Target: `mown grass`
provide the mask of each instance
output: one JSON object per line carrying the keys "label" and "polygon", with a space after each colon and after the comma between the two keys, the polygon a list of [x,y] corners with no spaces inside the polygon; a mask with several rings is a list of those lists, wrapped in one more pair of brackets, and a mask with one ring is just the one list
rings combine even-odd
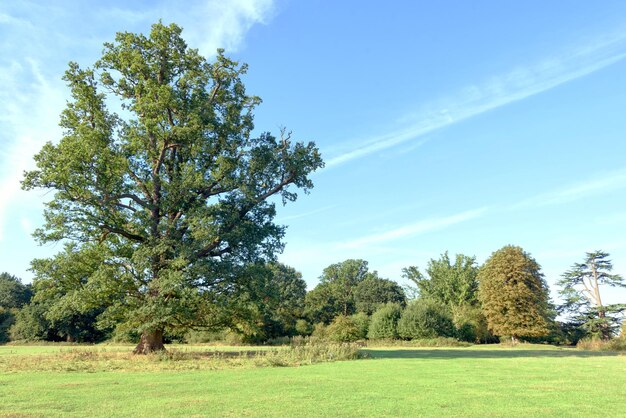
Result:
{"label": "mown grass", "polygon": [[[132,367],[110,371],[86,372],[37,371],[39,366],[17,370],[0,369],[0,415],[9,416],[360,416],[504,416],[511,417],[560,416],[623,417],[626,409],[626,356],[608,352],[595,352],[531,345],[523,345],[516,347],[478,346],[463,348],[428,348],[398,347],[367,349],[370,359],[317,364],[305,367],[259,367],[252,362],[215,369],[171,369],[159,367],[169,362],[207,363],[214,359],[201,356],[185,360],[164,360],[131,357],[125,362],[151,362],[158,365],[142,371]],[[0,347],[0,352],[9,349],[15,352],[0,356],[4,359],[21,357],[33,360],[42,355],[57,356],[59,362],[63,362],[64,351],[20,354],[20,350],[30,351],[30,347]],[[206,352],[206,347],[188,347],[191,356]],[[102,354],[125,354],[108,346]],[[255,351],[248,347],[237,349]]]}

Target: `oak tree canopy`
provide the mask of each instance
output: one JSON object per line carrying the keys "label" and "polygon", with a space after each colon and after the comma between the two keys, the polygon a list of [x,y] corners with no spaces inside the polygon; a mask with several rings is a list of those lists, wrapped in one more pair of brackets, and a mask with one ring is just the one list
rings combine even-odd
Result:
{"label": "oak tree canopy", "polygon": [[[61,241],[71,243],[57,258],[58,263],[36,263],[38,280],[49,280],[49,285],[68,280],[75,280],[66,296],[76,305],[89,305],[90,301],[108,300],[108,307],[102,316],[143,334],[135,352],[144,353],[163,348],[163,335],[169,328],[224,326],[240,287],[253,278],[248,268],[271,261],[282,248],[283,227],[274,223],[276,197],[284,203],[296,200],[295,188],[307,191],[314,186],[308,175],[324,165],[314,143],[293,142],[285,130],[278,138],[270,133],[253,134],[253,110],[262,100],[246,93],[241,77],[248,68],[230,59],[220,49],[214,62],[209,62],[182,40],[180,26],[156,23],[148,35],[118,32],[114,42],[105,44],[102,56],[91,69],[70,62],[65,78],[72,96],[61,116],[62,138],[56,143],[48,142],[35,157],[37,168],[24,174],[23,189],[49,189],[55,193],[45,208],[45,225],[34,234],[41,243]],[[83,268],[67,264],[83,262],[89,252],[99,254],[103,262]],[[57,265],[82,272],[84,276],[71,278],[54,272]]]}

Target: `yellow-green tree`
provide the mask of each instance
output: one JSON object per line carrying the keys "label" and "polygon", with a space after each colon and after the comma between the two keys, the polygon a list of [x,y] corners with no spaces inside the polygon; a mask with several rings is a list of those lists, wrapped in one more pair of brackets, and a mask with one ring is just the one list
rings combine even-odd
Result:
{"label": "yellow-green tree", "polygon": [[549,292],[538,263],[520,247],[508,245],[493,253],[481,268],[478,275],[479,287],[479,298],[490,329],[497,336],[510,336],[512,341],[516,341],[521,337],[540,337],[548,334],[549,314]]}

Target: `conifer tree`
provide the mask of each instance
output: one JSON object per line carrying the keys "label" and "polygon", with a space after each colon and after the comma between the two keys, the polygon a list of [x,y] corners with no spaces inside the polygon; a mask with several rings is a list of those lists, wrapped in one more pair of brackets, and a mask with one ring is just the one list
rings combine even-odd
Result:
{"label": "conifer tree", "polygon": [[626,287],[626,282],[622,276],[611,273],[613,266],[608,253],[601,251],[587,252],[584,262],[574,264],[571,269],[564,273],[558,283],[561,288],[559,293],[565,302],[559,306],[560,313],[570,314],[570,320],[588,333],[599,336],[606,340],[611,338],[619,328],[620,320],[619,315],[626,310],[626,304],[607,304],[603,302],[600,290],[601,285],[616,287]]}

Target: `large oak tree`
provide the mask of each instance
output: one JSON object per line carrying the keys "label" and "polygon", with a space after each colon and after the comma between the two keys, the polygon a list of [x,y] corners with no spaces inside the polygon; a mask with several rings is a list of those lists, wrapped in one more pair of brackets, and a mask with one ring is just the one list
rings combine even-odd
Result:
{"label": "large oak tree", "polygon": [[[284,228],[274,223],[276,197],[284,203],[297,199],[292,187],[308,190],[313,186],[308,174],[324,165],[314,143],[294,143],[284,131],[278,138],[268,133],[253,135],[253,111],[261,99],[247,94],[241,79],[247,67],[227,58],[220,49],[214,62],[209,62],[186,44],[177,25],[154,24],[149,35],[118,33],[114,42],[105,44],[102,57],[90,69],[71,62],[65,76],[72,95],[60,119],[64,134],[57,143],[48,142],[35,157],[38,168],[25,174],[23,189],[51,189],[55,194],[45,207],[45,225],[35,233],[40,242],[71,241],[76,245],[56,257],[82,260],[82,252],[103,254],[103,260],[89,274],[76,280],[85,300],[106,298],[110,303],[106,316],[142,334],[136,353],[145,353],[163,348],[163,333],[170,328],[217,325],[223,323],[243,281],[254,279],[249,267],[270,261],[281,248]],[[37,277],[65,280],[44,269]],[[54,264],[38,263],[53,270]]]}

